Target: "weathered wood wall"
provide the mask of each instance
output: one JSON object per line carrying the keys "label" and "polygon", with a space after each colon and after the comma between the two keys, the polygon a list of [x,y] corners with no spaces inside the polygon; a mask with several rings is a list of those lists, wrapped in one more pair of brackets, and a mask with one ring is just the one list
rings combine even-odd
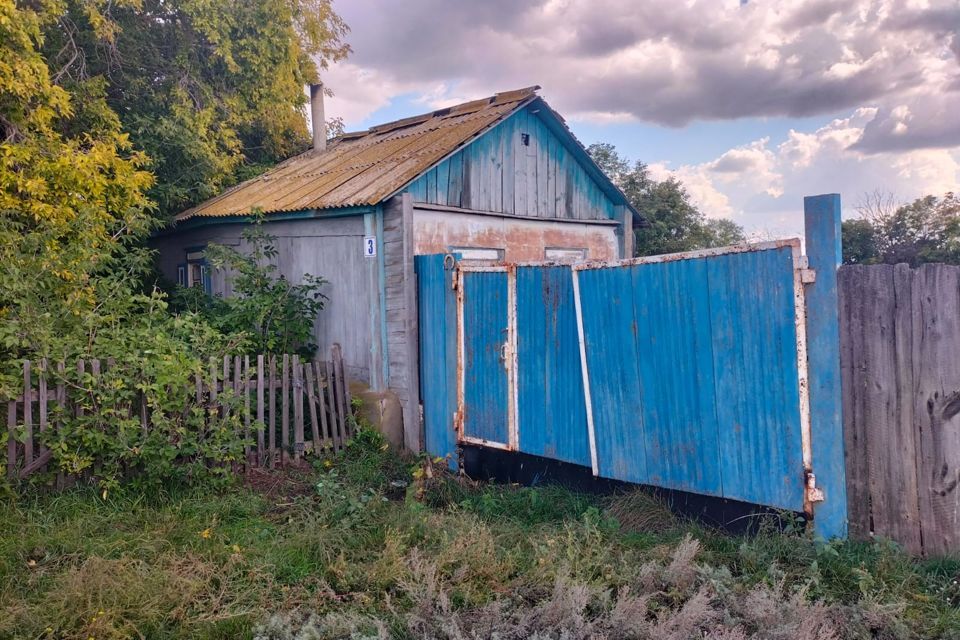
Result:
{"label": "weathered wood wall", "polygon": [[[370,382],[371,354],[371,324],[369,317],[378,290],[370,287],[369,271],[376,268],[376,261],[363,258],[363,238],[365,234],[363,215],[349,217],[267,221],[263,230],[276,237],[278,273],[294,282],[300,282],[305,273],[322,276],[330,282],[322,290],[329,297],[317,320],[314,335],[319,351],[327,352],[335,342],[342,345],[349,378]],[[158,237],[151,244],[158,252],[158,266],[165,277],[175,282],[177,264],[184,262],[187,248],[203,247],[211,243],[246,248],[240,237],[245,225],[237,224],[217,224]],[[212,275],[213,293],[228,296],[233,292],[229,280],[222,271],[214,270]]]}
{"label": "weathered wood wall", "polygon": [[854,538],[881,536],[895,540],[911,552],[933,555],[960,551],[960,266],[926,265],[913,269],[906,265],[843,266],[839,271],[842,378],[850,533]]}
{"label": "weathered wood wall", "polygon": [[429,171],[409,186],[415,202],[531,217],[590,220],[614,218],[617,212],[614,202],[606,195],[577,158],[531,107],[526,107],[506,119],[484,135]]}
{"label": "weathered wood wall", "polygon": [[388,388],[396,394],[401,403],[404,426],[405,445],[412,451],[419,451],[422,447],[420,435],[418,340],[416,290],[414,269],[413,214],[412,200],[409,194],[404,193],[390,199],[384,206],[384,236],[387,342],[387,356],[389,360]]}

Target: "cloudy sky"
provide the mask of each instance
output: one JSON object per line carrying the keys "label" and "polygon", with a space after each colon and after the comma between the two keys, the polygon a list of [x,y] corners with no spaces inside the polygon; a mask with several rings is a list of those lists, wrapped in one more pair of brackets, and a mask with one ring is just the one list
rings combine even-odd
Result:
{"label": "cloudy sky", "polygon": [[336,95],[326,103],[328,116],[342,116],[348,131],[534,83],[542,86],[540,94],[563,115],[582,143],[611,142],[627,157],[647,162],[658,176],[677,175],[707,215],[732,218],[760,236],[802,232],[802,195],[840,191],[848,214],[868,190],[883,189],[903,200],[960,189],[960,0],[387,0],[334,0],[335,8],[351,26],[352,57],[324,73],[323,79]]}

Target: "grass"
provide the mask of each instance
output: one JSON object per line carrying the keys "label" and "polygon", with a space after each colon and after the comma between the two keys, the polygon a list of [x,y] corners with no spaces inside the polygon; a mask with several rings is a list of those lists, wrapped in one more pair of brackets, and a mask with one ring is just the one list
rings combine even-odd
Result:
{"label": "grass", "polygon": [[640,491],[614,497],[588,496],[549,486],[531,488],[473,483],[448,476],[428,461],[402,461],[372,432],[361,432],[345,453],[310,468],[256,476],[249,484],[212,492],[192,491],[148,496],[126,493],[104,497],[86,489],[53,496],[24,496],[0,505],[0,638],[380,638],[724,638],[960,638],[960,560],[914,561],[888,542],[813,544],[800,534],[782,534],[771,527],[752,537],[729,536],[675,517],[659,503]]}

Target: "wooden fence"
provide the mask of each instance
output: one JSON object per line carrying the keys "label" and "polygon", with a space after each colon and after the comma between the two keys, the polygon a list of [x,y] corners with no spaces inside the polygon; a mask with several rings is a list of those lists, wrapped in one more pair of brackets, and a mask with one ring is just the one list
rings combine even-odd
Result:
{"label": "wooden fence", "polygon": [[882,536],[897,541],[911,552],[935,555],[960,551],[960,266],[926,265],[913,269],[905,265],[843,266],[839,273],[842,379],[850,534],[854,537]]}
{"label": "wooden fence", "polygon": [[[192,374],[196,404],[205,407],[210,415],[221,415],[233,406],[242,411],[242,425],[246,442],[244,453],[247,467],[284,465],[290,460],[297,461],[308,451],[340,451],[351,434],[351,400],[339,345],[334,345],[327,361],[302,361],[295,355],[226,356],[220,361],[211,360],[207,371]],[[7,402],[7,477],[13,481],[47,469],[52,457],[42,443],[45,431],[61,427],[53,416],[82,416],[85,410],[74,394],[88,391],[65,382],[66,363],[60,362],[53,368],[45,361],[23,363],[24,394]],[[94,381],[107,372],[113,362],[91,359],[74,362],[78,375],[90,375]],[[132,417],[137,410],[141,427],[146,433],[151,427],[150,410],[143,393],[136,393],[137,400],[125,409]],[[224,404],[231,390],[232,405]]]}

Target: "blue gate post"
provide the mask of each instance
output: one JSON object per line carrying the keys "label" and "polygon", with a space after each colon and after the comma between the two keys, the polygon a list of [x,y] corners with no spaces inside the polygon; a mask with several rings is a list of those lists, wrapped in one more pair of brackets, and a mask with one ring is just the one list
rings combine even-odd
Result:
{"label": "blue gate post", "polygon": [[808,347],[809,387],[813,469],[818,487],[824,491],[825,500],[815,505],[814,531],[817,536],[826,539],[847,537],[847,506],[845,460],[842,414],[839,332],[839,310],[837,286],[837,270],[842,261],[841,238],[841,202],[839,193],[804,197],[806,252],[810,268],[816,272],[816,281],[805,288]]}

